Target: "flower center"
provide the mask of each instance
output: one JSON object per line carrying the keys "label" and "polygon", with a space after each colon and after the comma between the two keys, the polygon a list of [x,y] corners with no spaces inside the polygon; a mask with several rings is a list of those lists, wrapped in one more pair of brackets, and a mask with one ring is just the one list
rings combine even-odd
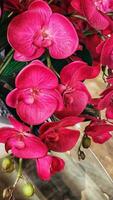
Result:
{"label": "flower center", "polygon": [[29,104],[33,104],[35,100],[36,100],[38,95],[39,95],[39,89],[37,88],[30,88],[32,89],[28,89],[24,90],[24,93],[22,94],[20,99],[18,99],[24,101],[24,103]]}
{"label": "flower center", "polygon": [[71,94],[72,93],[76,90],[75,89],[71,87],[68,85],[67,84],[66,88],[63,93],[63,98],[65,107],[67,107],[71,104],[73,103],[73,98]]}
{"label": "flower center", "polygon": [[38,31],[35,35],[33,40],[33,44],[38,47],[48,47],[52,45],[52,38],[50,33],[48,29],[44,28],[42,28],[40,32]]}

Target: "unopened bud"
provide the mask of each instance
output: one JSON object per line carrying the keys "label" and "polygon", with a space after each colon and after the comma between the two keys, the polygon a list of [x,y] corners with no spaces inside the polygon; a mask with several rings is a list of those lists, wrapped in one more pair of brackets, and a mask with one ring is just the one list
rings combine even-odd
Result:
{"label": "unopened bud", "polygon": [[84,136],[82,140],[82,144],[83,148],[89,148],[91,145],[91,140],[88,136]]}
{"label": "unopened bud", "polygon": [[27,183],[24,185],[23,186],[22,190],[25,197],[29,197],[33,196],[34,192],[34,188],[32,184],[31,183]]}
{"label": "unopened bud", "polygon": [[7,157],[8,158],[4,158],[2,162],[2,170],[6,172],[12,172],[14,169],[14,163],[12,159]]}

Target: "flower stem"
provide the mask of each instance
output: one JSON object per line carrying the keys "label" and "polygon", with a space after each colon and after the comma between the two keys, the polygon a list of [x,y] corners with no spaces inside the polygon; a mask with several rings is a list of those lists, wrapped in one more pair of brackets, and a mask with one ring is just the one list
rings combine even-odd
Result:
{"label": "flower stem", "polygon": [[54,68],[51,62],[51,61],[48,51],[46,54],[47,66],[56,74],[59,79],[60,77],[60,76]]}
{"label": "flower stem", "polygon": [[11,49],[5,58],[3,62],[0,66],[0,76],[4,70],[11,60],[13,55],[13,49]]}
{"label": "flower stem", "polygon": [[86,21],[88,20],[84,17],[80,15],[74,14],[72,14],[71,17],[73,17]]}
{"label": "flower stem", "polygon": [[54,1],[52,0],[51,0],[47,3],[50,4]]}
{"label": "flower stem", "polygon": [[20,157],[19,161],[19,165],[18,170],[17,177],[14,184],[13,183],[13,188],[15,188],[19,180],[22,176],[22,161],[23,161]]}

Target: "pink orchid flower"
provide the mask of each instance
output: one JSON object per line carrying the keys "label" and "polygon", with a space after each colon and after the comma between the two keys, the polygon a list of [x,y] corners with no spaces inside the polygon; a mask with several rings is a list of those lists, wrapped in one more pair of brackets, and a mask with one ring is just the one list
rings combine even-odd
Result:
{"label": "pink orchid flower", "polygon": [[103,15],[105,14],[99,11],[101,10],[98,10],[99,5],[96,4],[97,0],[72,0],[71,5],[72,3],[73,8],[75,8],[75,10],[76,10],[85,17],[86,17],[87,20],[90,25],[94,28],[98,30],[102,30],[106,29],[109,25],[109,21],[107,17]]}
{"label": "pink orchid flower", "polygon": [[108,132],[113,131],[113,125],[108,124],[103,120],[96,120],[92,122],[86,127],[85,132],[88,136],[91,136],[94,142],[97,143],[102,144],[111,138],[113,136]]}
{"label": "pink orchid flower", "polygon": [[61,110],[63,106],[63,103],[62,98],[60,94],[56,89],[58,86],[58,80],[55,74],[41,62],[37,60],[28,65],[22,70],[20,72],[17,76],[15,81],[16,89],[12,90],[8,95],[6,98],[6,101],[7,105],[13,108],[16,108],[17,113],[23,121],[31,125],[41,124],[42,123],[47,119],[57,110]]}
{"label": "pink orchid flower", "polygon": [[54,58],[59,59],[61,59],[66,58],[73,54],[77,49],[78,45],[78,37],[75,29],[71,23],[67,18],[60,14],[56,13],[52,13],[51,9],[47,3],[41,0],[36,0],[30,4],[28,11],[24,12],[21,14],[13,18],[13,19],[9,24],[7,37],[10,44],[15,50],[14,58],[17,60],[23,61],[27,61],[32,60],[39,57],[44,53],[46,47],[47,49],[48,47],[50,55]]}
{"label": "pink orchid flower", "polygon": [[103,92],[102,92],[101,96],[102,96],[99,101],[98,104],[98,109],[101,110],[106,109],[106,117],[109,119],[113,119],[113,86],[112,86],[108,88]]}
{"label": "pink orchid flower", "polygon": [[113,69],[113,34],[109,36],[111,37],[109,38],[107,38],[106,41],[105,41],[102,43],[101,44],[98,48],[97,46],[97,52],[99,48],[99,52],[101,52],[100,62],[101,64],[106,66],[106,64],[109,68]]}
{"label": "pink orchid flower", "polygon": [[12,129],[11,127],[6,127],[0,128],[0,143],[4,143],[5,145],[6,151],[11,150],[12,154],[17,157],[22,158],[40,158],[46,155],[47,151],[47,148],[45,144],[39,138],[35,136],[30,133],[30,128],[27,126],[21,123],[15,119],[11,116],[9,116],[9,119],[12,125],[13,125]]}
{"label": "pink orchid flower", "polygon": [[113,10],[113,0],[93,0],[94,3],[97,9],[104,13],[112,12]]}
{"label": "pink orchid flower", "polygon": [[81,61],[76,61],[69,64],[63,68],[60,74],[61,81],[61,85],[59,86],[59,90],[61,93],[63,97],[64,103],[64,107],[61,111],[56,113],[56,115],[59,119],[60,118],[71,115],[78,115],[83,112],[83,111],[86,107],[89,102],[90,104],[91,97],[86,87],[82,81],[86,79],[91,79],[95,77],[99,74],[100,70],[100,68],[98,65],[93,67],[87,65],[85,62]]}
{"label": "pink orchid flower", "polygon": [[74,147],[78,140],[80,135],[80,132],[77,130],[73,130],[70,128],[69,127],[81,122],[85,119],[84,118],[80,118],[71,116],[66,118],[65,118],[60,121],[56,122],[51,122],[45,123],[40,127],[39,132],[40,135],[39,136],[43,142],[47,145],[49,150],[52,150],[58,152],[64,152],[70,150]]}
{"label": "pink orchid flower", "polygon": [[60,158],[55,156],[49,155],[48,155],[44,157],[36,160],[37,173],[40,179],[45,181],[49,181],[51,177],[52,176],[56,174],[58,172],[62,171],[64,168],[65,163],[64,163],[63,159]]}

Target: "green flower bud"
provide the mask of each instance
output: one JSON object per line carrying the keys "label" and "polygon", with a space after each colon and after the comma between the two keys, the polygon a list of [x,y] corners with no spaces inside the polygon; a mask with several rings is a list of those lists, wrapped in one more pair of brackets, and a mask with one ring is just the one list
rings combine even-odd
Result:
{"label": "green flower bud", "polygon": [[84,136],[82,140],[82,144],[83,148],[89,148],[91,145],[91,140],[88,136]]}
{"label": "green flower bud", "polygon": [[33,196],[34,192],[34,188],[32,184],[30,183],[28,183],[24,185],[23,186],[22,190],[25,197],[29,197]]}
{"label": "green flower bud", "polygon": [[12,159],[7,157],[8,158],[4,158],[2,162],[2,170],[8,172],[12,172],[14,169],[14,163]]}

